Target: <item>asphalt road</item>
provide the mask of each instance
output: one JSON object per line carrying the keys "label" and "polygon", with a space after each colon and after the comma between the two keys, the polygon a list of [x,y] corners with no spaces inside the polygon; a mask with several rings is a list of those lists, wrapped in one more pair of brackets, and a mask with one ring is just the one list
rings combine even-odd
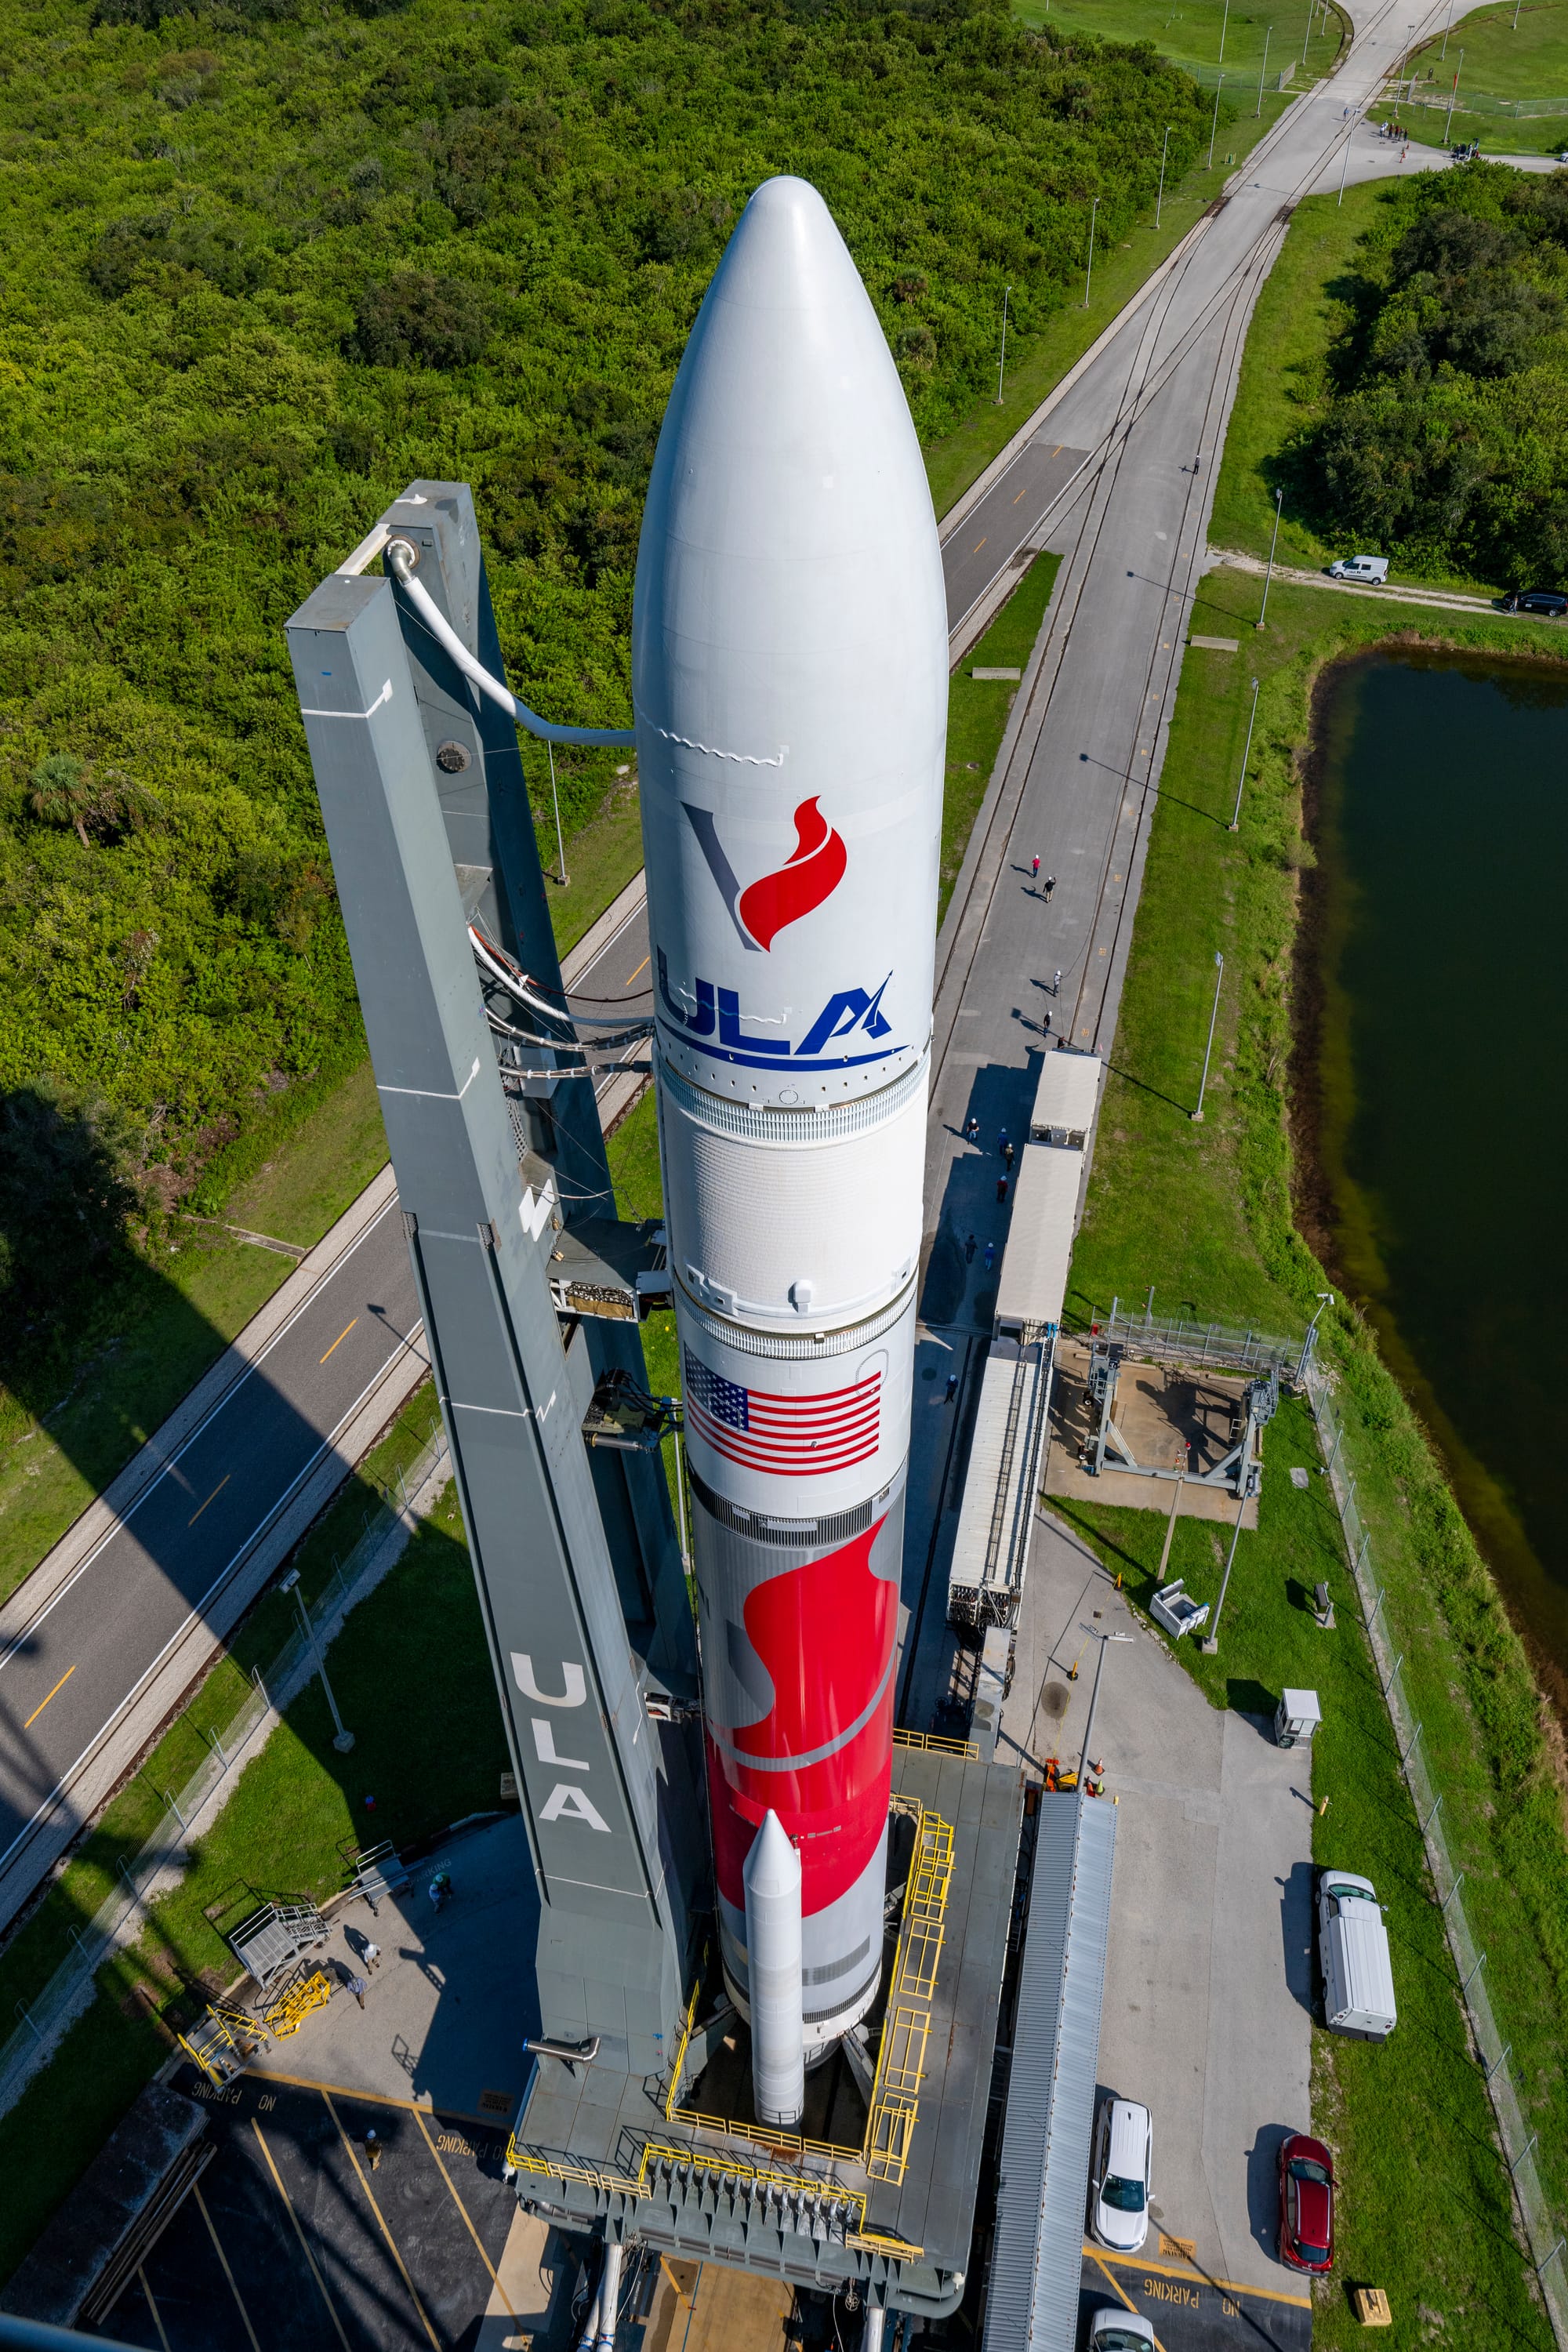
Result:
{"label": "asphalt road", "polygon": [[[82,1760],[142,1691],[194,1618],[213,1608],[258,1535],[273,1521],[421,1327],[405,1241],[395,1199],[352,1245],[101,1539],[44,1603],[29,1613],[26,1585],[7,1603],[0,1642],[0,1878],[26,1863],[26,1847],[55,1816]],[[572,982],[585,1011],[648,1003],[646,912],[640,900]],[[601,1100],[625,1080],[606,1079],[597,1088]],[[41,1870],[53,1850],[39,1840]]]}
{"label": "asphalt road", "polygon": [[963,522],[944,540],[942,552],[950,635],[955,633],[1000,572],[1011,564],[1087,459],[1088,450],[1066,446],[1049,422],[1032,437]]}

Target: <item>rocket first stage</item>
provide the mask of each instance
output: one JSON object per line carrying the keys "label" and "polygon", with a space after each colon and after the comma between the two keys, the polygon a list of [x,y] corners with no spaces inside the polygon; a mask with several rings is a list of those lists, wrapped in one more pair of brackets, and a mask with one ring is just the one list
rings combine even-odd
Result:
{"label": "rocket first stage", "polygon": [[946,601],[932,506],[906,398],[873,309],[824,202],[804,181],[777,177],[750,200],[704,300],[676,381],[658,447],[640,541],[634,609],[634,692],[654,980],[660,1134],[690,1463],[710,1786],[725,1977],[742,2015],[751,2015],[745,1871],[752,1843],[771,1811],[800,1856],[805,2057],[812,2063],[867,2011],[880,1978],[904,1482],[909,1447],[947,692]]}

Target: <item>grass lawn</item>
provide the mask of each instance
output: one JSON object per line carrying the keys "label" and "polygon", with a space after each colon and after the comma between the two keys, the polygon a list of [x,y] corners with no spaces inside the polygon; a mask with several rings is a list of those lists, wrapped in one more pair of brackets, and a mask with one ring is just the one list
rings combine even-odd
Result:
{"label": "grass lawn", "polygon": [[[1326,352],[1350,320],[1349,281],[1358,265],[1358,243],[1375,221],[1389,187],[1373,182],[1347,189],[1342,206],[1333,194],[1309,197],[1298,206],[1280,254],[1261,289],[1246,346],[1214,501],[1208,536],[1214,547],[1267,557],[1274,528],[1276,488],[1285,488],[1277,557],[1282,564],[1318,567],[1353,551],[1346,542],[1321,540],[1296,508],[1287,443],[1313,417],[1328,396]],[[1422,575],[1429,584],[1496,593],[1496,584],[1433,573]]]}
{"label": "grass lawn", "polygon": [[1229,95],[1225,96],[1213,171],[1201,162],[1164,192],[1159,229],[1153,226],[1153,206],[1128,239],[1110,250],[1097,248],[1089,306],[1082,306],[1081,291],[1053,317],[1043,334],[1026,345],[1009,340],[1004,401],[984,400],[950,433],[926,447],[924,458],[938,518],[947,512],[1219,194],[1228,173],[1226,156],[1245,157],[1291,101],[1286,96],[1265,94],[1261,117],[1255,119],[1256,79],[1251,98],[1238,89],[1237,118],[1226,123]]}
{"label": "grass lawn", "polygon": [[[1204,1656],[1191,1640],[1173,1646],[1213,1705],[1269,1715],[1285,1685],[1316,1688],[1325,1715],[1310,1765],[1311,1795],[1329,1811],[1314,1823],[1313,1859],[1370,1876],[1386,1907],[1400,2022],[1386,2045],[1368,2045],[1314,2032],[1313,2125],[1337,2149],[1342,2183],[1335,2275],[1314,2291],[1314,2341],[1332,2347],[1365,2340],[1347,2307],[1344,2282],[1375,2280],[1388,2292],[1396,2325],[1391,2342],[1462,2341],[1467,2347],[1550,2346],[1550,2331],[1529,2302],[1511,2231],[1507,2172],[1492,2143],[1490,2113],[1481,2076],[1466,2053],[1464,2023],[1415,1818],[1402,1783],[1380,1686],[1363,1635],[1331,1496],[1321,1475],[1302,1493],[1289,1484],[1289,1465],[1319,1466],[1315,1431],[1305,1402],[1288,1400],[1265,1434],[1266,1472],[1258,1534],[1243,1534],[1226,1602],[1217,1657]],[[1052,1507],[1092,1542],[1144,1612],[1152,1594],[1166,1514],[1075,1505]],[[1185,1518],[1177,1522],[1170,1570],[1211,1604],[1217,1596],[1227,1531]],[[1328,1583],[1339,1621],[1333,1633],[1321,1633],[1310,1608],[1312,1587]],[[1426,2311],[1449,2332],[1417,2337],[1417,2315]]]}
{"label": "grass lawn", "polygon": [[[0,2164],[8,2189],[0,2205],[0,2277],[8,2274],[54,2207],[167,2052],[151,2014],[174,2026],[200,2012],[206,1985],[228,1980],[235,1968],[221,1931],[268,1895],[324,1896],[342,1885],[339,1842],[389,1835],[405,1847],[475,1811],[495,1807],[506,1757],[504,1735],[460,1521],[451,1488],[380,1588],[355,1611],[328,1654],[335,1694],[358,1743],[350,1758],[338,1757],[320,1682],[310,1683],[238,1781],[179,1887],[158,1903],[140,1945],[104,1966],[94,2006],[0,2126]],[[225,1722],[238,1695],[240,1668],[226,1661],[122,1797],[0,1962],[5,2011],[45,1972],[46,1946],[96,1906],[114,1848],[133,1849],[163,1809],[148,1784],[175,1787],[196,1756],[199,1721]],[[270,1656],[288,1630],[289,1601],[273,1593],[248,1621],[236,1654]],[[413,1456],[435,1412],[427,1390],[410,1407],[378,1459],[383,1473]],[[318,1587],[331,1572],[331,1520],[321,1524],[301,1562],[308,1586]],[[440,1731],[410,1740],[406,1725],[416,1719]],[[352,1540],[355,1517],[345,1509],[338,1540]]]}
{"label": "grass lawn", "polygon": [[1130,42],[1146,41],[1184,68],[1198,68],[1213,88],[1213,73],[1223,69],[1227,91],[1235,76],[1238,98],[1249,75],[1254,94],[1264,63],[1267,35],[1268,80],[1277,89],[1279,74],[1294,62],[1298,83],[1314,79],[1330,68],[1348,35],[1347,22],[1334,6],[1312,13],[1310,37],[1304,10],[1295,9],[1289,17],[1266,1],[1246,0],[1226,9],[1220,0],[1018,0],[1016,12],[1026,23],[1048,24],[1058,31]]}
{"label": "grass lawn", "polygon": [[[1300,1331],[1326,1280],[1293,1227],[1286,1118],[1297,877],[1312,855],[1301,839],[1297,755],[1307,736],[1311,680],[1335,656],[1397,637],[1520,652],[1504,623],[1334,597],[1276,582],[1267,632],[1255,635],[1258,580],[1220,570],[1202,583],[1192,626],[1244,640],[1240,656],[1189,650],[1175,709],[1068,1306],[1075,1316],[1155,1287],[1155,1308]],[[1347,1444],[1416,1716],[1421,1718],[1471,1922],[1489,1954],[1488,1982],[1539,2139],[1543,2179],[1560,2213],[1568,2206],[1568,1861],[1562,1810],[1526,1658],[1424,1436],[1359,1319],[1341,1307],[1324,1327],[1350,1433]],[[1318,1754],[1331,1811],[1318,1835],[1324,1858],[1351,1858],[1326,1832],[1351,1829],[1400,1921],[1401,2035],[1384,2052],[1319,2039],[1320,2113],[1345,2155],[1347,2232],[1379,2217],[1362,2276],[1398,2278],[1412,2249],[1427,2258],[1421,2300],[1439,2309],[1438,2271],[1449,2281],[1446,2340],[1473,2346],[1539,2340],[1499,2230],[1507,2221],[1477,2153],[1489,2138],[1479,2078],[1464,2054],[1434,1918],[1422,1922],[1418,1850],[1399,1848],[1409,1816],[1374,1709],[1353,1700],[1366,1658],[1347,1597],[1335,1655],[1343,1683]],[[1250,1579],[1246,1538],[1227,1604],[1221,1666],[1278,1689],[1299,1642],[1317,1639],[1290,1596],[1309,1564],[1285,1542],[1300,1496],[1275,1492]],[[1191,1123],[1217,948],[1227,962],[1205,1124]],[[1239,835],[1227,832],[1254,674],[1263,683]],[[1133,1513],[1100,1530],[1143,1563],[1157,1558],[1158,1517]],[[1217,1588],[1203,1530],[1179,1528],[1175,1566],[1204,1594]],[[1310,1459],[1284,1415],[1268,1437],[1272,1462]],[[1349,2317],[1331,2301],[1321,2314],[1321,2341],[1349,2340]],[[1254,1602],[1270,1615],[1255,1656],[1245,1648]],[[1459,2183],[1440,2229],[1427,2200]],[[1183,1643],[1178,1654],[1201,1680],[1207,1664]],[[1544,658],[1557,653],[1545,627],[1530,638]]]}
{"label": "grass lawn", "polygon": [[1560,100],[1563,113],[1568,117],[1568,0],[1520,0],[1516,26],[1514,0],[1498,0],[1496,5],[1462,15],[1445,41],[1441,34],[1415,50],[1410,67],[1418,85],[1429,84],[1440,91],[1450,86],[1462,49],[1464,60],[1459,89],[1503,100]]}

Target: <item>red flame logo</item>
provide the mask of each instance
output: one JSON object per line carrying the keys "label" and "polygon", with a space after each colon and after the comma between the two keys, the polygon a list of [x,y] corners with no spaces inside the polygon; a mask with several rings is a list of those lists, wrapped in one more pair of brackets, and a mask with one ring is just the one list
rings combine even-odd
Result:
{"label": "red flame logo", "polygon": [[847,869],[847,849],[841,837],[821,814],[816,797],[800,803],[794,813],[797,839],[795,852],[784,867],[752,883],[739,897],[737,913],[746,930],[763,950],[767,950],[779,931],[821,906],[837,887]]}

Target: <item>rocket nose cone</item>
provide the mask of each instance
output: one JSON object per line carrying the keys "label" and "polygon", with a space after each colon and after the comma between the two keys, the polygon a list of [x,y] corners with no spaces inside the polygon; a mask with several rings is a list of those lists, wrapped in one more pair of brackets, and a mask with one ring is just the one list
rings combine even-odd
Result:
{"label": "rocket nose cone", "polygon": [[750,198],[713,280],[710,299],[749,309],[803,313],[865,302],[864,290],[850,255],[823,198],[809,183],[790,175],[780,175],[762,184]]}
{"label": "rocket nose cone", "polygon": [[801,1860],[774,1811],[767,1811],[754,1839],[743,1870],[743,1881],[748,1895],[798,1895],[801,1885]]}
{"label": "rocket nose cone", "polygon": [[[937,741],[946,710],[947,630],[941,554],[925,470],[902,384],[874,307],[826,202],[805,180],[781,175],[757,188],[735,228],[698,316],[672,391],[654,462],[641,533],[633,613],[633,680],[643,776],[650,777],[658,745],[715,747],[738,766],[731,784],[764,784],[789,746],[790,776],[775,779],[791,811],[808,796],[816,760],[833,776],[877,775],[912,734]],[[705,806],[720,780],[700,750],[684,762]]]}

